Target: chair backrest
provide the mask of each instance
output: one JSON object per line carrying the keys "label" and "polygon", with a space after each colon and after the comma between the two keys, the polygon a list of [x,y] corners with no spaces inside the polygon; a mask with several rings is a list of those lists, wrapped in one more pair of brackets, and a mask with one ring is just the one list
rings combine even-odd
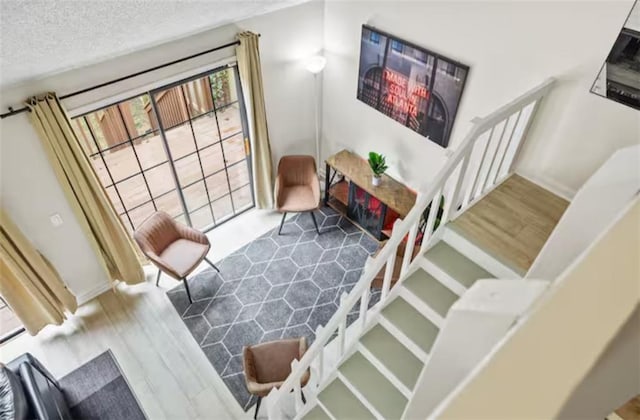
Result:
{"label": "chair backrest", "polygon": [[176,222],[166,212],[158,211],[146,220],[134,233],[134,239],[145,254],[151,252],[160,255],[169,245],[177,240],[181,237],[176,226]]}
{"label": "chair backrest", "polygon": [[311,185],[318,182],[315,159],[311,156],[303,155],[290,155],[288,156],[284,156],[280,159],[278,167],[278,174],[281,178],[284,186],[307,185]]}

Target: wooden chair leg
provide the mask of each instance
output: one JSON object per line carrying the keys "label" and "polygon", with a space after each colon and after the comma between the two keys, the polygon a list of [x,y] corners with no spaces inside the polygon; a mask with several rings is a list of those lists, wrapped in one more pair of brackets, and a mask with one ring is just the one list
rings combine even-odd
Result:
{"label": "wooden chair leg", "polygon": [[254,420],[256,420],[258,415],[258,411],[261,403],[262,397],[258,397],[257,399],[255,412],[254,416]]}
{"label": "wooden chair leg", "polygon": [[281,222],[278,233],[279,236],[281,233],[282,228],[285,221],[285,218],[287,213],[285,212],[284,212],[282,217]]}
{"label": "wooden chair leg", "polygon": [[159,268],[158,271],[156,282],[156,287],[160,286],[159,285],[160,275],[161,277],[162,272]]}
{"label": "wooden chair leg", "polygon": [[318,234],[319,236],[320,234],[320,233],[315,216],[313,211],[310,211],[310,214],[314,224],[316,230]]}
{"label": "wooden chair leg", "polygon": [[192,299],[188,285],[187,278],[185,277],[181,280],[183,280],[184,285],[189,301],[191,304],[193,303]]}

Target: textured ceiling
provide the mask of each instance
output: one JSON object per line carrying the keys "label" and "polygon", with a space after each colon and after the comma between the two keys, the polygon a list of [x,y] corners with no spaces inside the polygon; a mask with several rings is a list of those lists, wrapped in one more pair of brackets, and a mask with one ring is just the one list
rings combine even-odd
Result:
{"label": "textured ceiling", "polygon": [[89,64],[226,24],[300,3],[307,0],[256,0],[252,1],[236,0],[183,1],[149,0],[62,0],[0,0],[0,86],[6,86]]}

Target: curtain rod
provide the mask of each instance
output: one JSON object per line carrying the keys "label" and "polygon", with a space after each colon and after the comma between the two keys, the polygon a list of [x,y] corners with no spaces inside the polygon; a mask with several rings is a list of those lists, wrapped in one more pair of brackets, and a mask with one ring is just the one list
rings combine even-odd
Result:
{"label": "curtain rod", "polygon": [[[210,53],[233,46],[241,44],[239,40],[238,40],[217,47],[169,62],[147,69],[140,71],[90,87],[67,94],[58,97],[62,100],[113,84],[144,74],[166,67],[185,61]],[[17,109],[13,109],[13,107],[8,107],[9,111],[0,115],[0,119],[1,119],[29,111],[28,107],[24,107]]]}

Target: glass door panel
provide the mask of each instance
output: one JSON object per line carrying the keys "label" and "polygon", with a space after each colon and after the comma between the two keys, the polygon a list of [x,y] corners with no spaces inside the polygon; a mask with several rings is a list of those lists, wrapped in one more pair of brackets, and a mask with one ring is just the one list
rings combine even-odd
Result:
{"label": "glass door panel", "polygon": [[74,118],[72,124],[78,138],[116,210],[129,231],[133,231],[156,210],[164,210],[178,221],[200,229],[210,228],[246,209],[253,206],[250,160],[245,145],[245,123],[236,67],[226,67],[212,72],[167,86]]}
{"label": "glass door panel", "polygon": [[[236,214],[239,207],[234,205],[234,190],[250,185],[249,161],[244,145],[244,126],[238,92],[237,76],[235,68],[225,68],[200,77],[151,92],[152,100],[158,110],[158,127],[164,132],[174,165],[176,177],[184,198],[186,213],[192,224],[200,228],[218,223]],[[169,101],[182,112],[170,111],[168,105]],[[245,208],[248,206],[246,198],[238,196]]]}

